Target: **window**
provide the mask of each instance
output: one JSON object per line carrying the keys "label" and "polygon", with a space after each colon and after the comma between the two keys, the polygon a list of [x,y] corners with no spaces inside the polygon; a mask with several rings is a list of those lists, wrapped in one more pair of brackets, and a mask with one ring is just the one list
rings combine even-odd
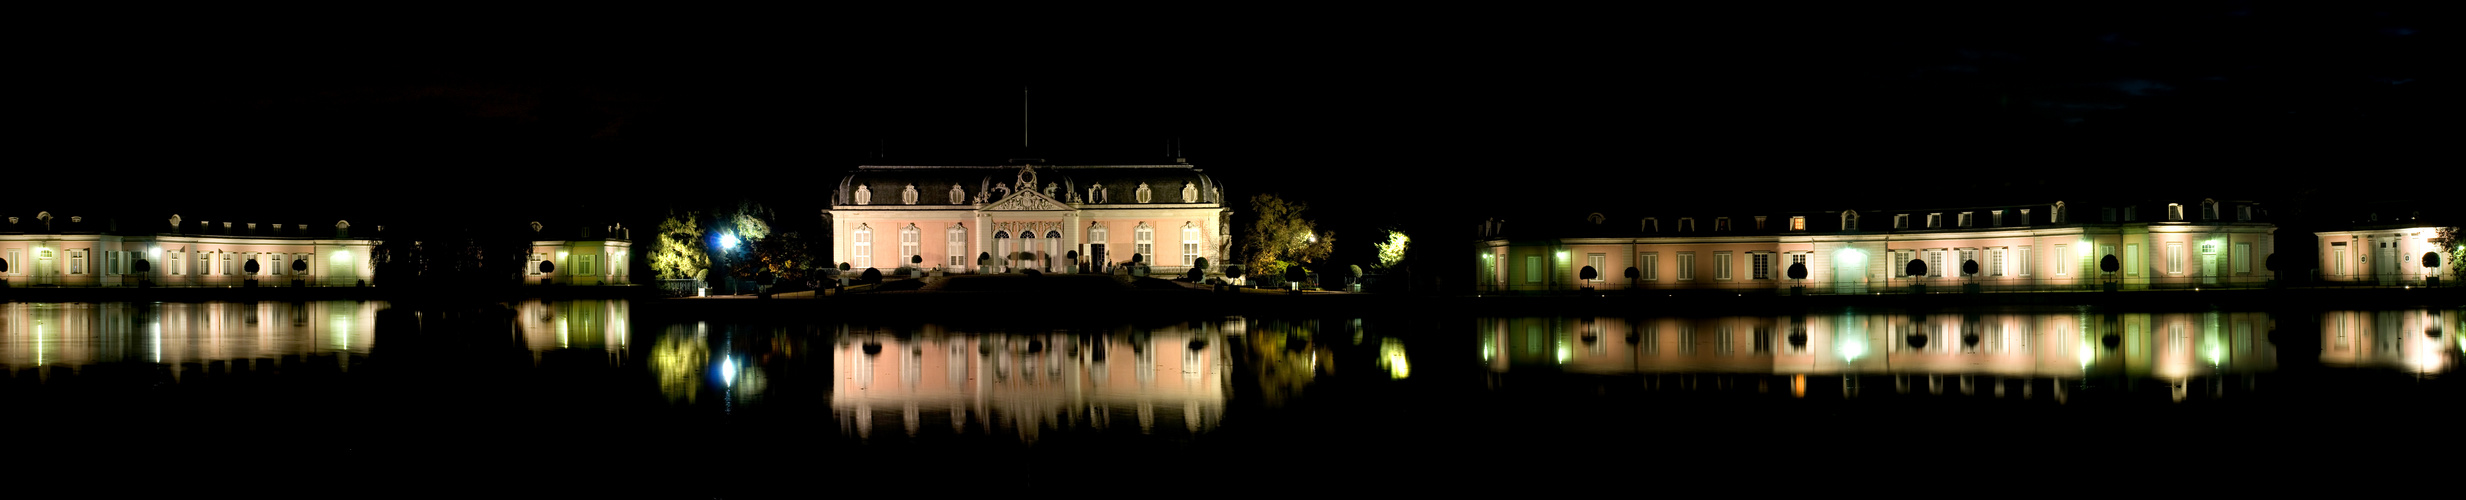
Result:
{"label": "window", "polygon": [[2183,221],[2183,207],[2177,203],[2171,203],[2167,205],[2166,214],[2166,220],[2171,221]]}
{"label": "window", "polygon": [[[1969,263],[1975,261],[1977,256],[1975,249],[1963,249],[1958,251],[1958,256],[1959,262],[1954,264],[1965,268]],[[1979,271],[1983,272],[1984,268]]]}
{"label": "window", "polygon": [[1595,271],[1594,279],[1589,280],[1593,282],[1604,282],[1610,273],[1607,266],[1606,254],[1596,253],[1592,253],[1587,255],[1587,265]]}
{"label": "window", "polygon": [[1184,265],[1195,265],[1200,253],[1200,245],[1201,230],[1193,223],[1186,223],[1181,231],[1182,241],[1181,245]]}
{"label": "window", "polygon": [[2166,248],[2166,269],[2168,274],[2173,275],[2181,275],[2183,272],[2183,250],[2182,243],[2178,242],[2168,242]]}
{"label": "window", "polygon": [[2117,213],[2115,208],[2111,207],[2105,207],[2101,209],[2102,222],[2115,222]]}
{"label": "window", "polygon": [[1772,279],[1771,264],[1773,255],[1768,253],[1750,253],[1751,265],[1751,279],[1762,280]]}
{"label": "window", "polygon": [[1895,229],[1905,229],[1909,228],[1909,214],[1895,214],[1894,218],[1893,227]]}
{"label": "window", "polygon": [[1755,222],[1755,229],[1760,231],[1765,229],[1766,216],[1754,216]]}
{"label": "window", "polygon": [[1644,252],[1639,255],[1638,263],[1639,279],[1645,281],[1657,281],[1657,252]]}
{"label": "window", "polygon": [[1009,231],[998,231],[994,234],[996,253],[992,261],[1006,263],[1014,257],[1013,243],[1011,239]]}
{"label": "window", "polygon": [[1804,216],[1793,216],[1790,220],[1789,229],[1793,231],[1802,231],[1806,230],[1806,222]]}
{"label": "window", "polygon": [[16,249],[12,248],[7,250],[6,259],[12,266],[5,272],[10,275],[23,275],[25,266],[22,257],[21,249]]}
{"label": "window", "polygon": [[871,260],[872,252],[872,236],[869,225],[861,224],[853,231],[852,246],[852,258],[851,265],[853,269],[865,269],[874,267]]}
{"label": "window", "polygon": [[1679,221],[1678,231],[1683,232],[1691,232],[1695,230],[1694,219],[1692,218],[1681,218]]}
{"label": "window", "polygon": [[912,223],[900,229],[900,249],[898,266],[906,266],[917,261],[913,260],[921,254],[921,229]]}
{"label": "window", "polygon": [[221,271],[223,275],[228,276],[235,275],[237,270],[235,265],[236,257],[236,253],[221,253],[222,257]]}
{"label": "window", "polygon": [[954,225],[946,230],[946,259],[949,266],[964,266],[966,257],[968,253],[966,245],[967,238],[966,229],[960,225]]}
{"label": "window", "polygon": [[2219,219],[2218,203],[2213,200],[2204,200],[2201,202],[2202,220],[2215,220]]}
{"label": "window", "polygon": [[527,270],[527,274],[533,276],[539,276],[543,274],[540,264],[545,260],[545,254],[534,253],[528,256]]}
{"label": "window", "polygon": [[574,274],[583,276],[596,275],[596,255],[590,254],[579,255]]}
{"label": "window", "polygon": [[1893,265],[1891,271],[1893,277],[1910,277],[1907,272],[1908,266],[1908,262],[1914,259],[1913,253],[1905,251],[1891,251]]}
{"label": "window", "polygon": [[2330,274],[2342,276],[2346,275],[2347,247],[2345,242],[2333,242],[2331,247],[2332,251],[2333,272]]}
{"label": "window", "polygon": [[1677,262],[1678,280],[1692,280],[1695,252],[1679,252],[1677,255]]}
{"label": "window", "polygon": [[1931,213],[1927,215],[1926,222],[1926,227],[1931,229],[1934,228],[1942,228],[1942,214],[1938,213]]}
{"label": "window", "polygon": [[2238,206],[2237,217],[2237,221],[2248,221],[2252,220],[2252,207],[2248,205]]}
{"label": "window", "polygon": [[[1809,254],[1801,253],[1789,255],[1790,261],[1793,267],[1803,267],[1807,263],[1808,255]],[[1810,277],[1813,275],[1810,272]]]}
{"label": "window", "polygon": [[1525,261],[1524,277],[1526,283],[1540,283],[1542,275],[1541,266],[1541,256],[1526,256]]}
{"label": "window", "polygon": [[2006,266],[2006,262],[2005,258],[2006,250],[2001,248],[1988,250],[1989,261],[1987,266],[1990,276],[1995,277],[2007,276],[2010,273]]}
{"label": "window", "polygon": [[2004,210],[1992,210],[1990,213],[1990,224],[1999,227],[2003,226],[2003,218]]}
{"label": "window", "polygon": [[2057,202],[2052,205],[2050,218],[2050,222],[2054,224],[2064,224],[2066,221],[2066,204],[2063,202]]}
{"label": "window", "polygon": [[87,274],[86,267],[87,250],[83,249],[67,249],[69,266],[67,274],[74,275]]}
{"label": "window", "polygon": [[2030,219],[2031,209],[2018,209],[2019,217],[2019,225],[2026,226],[2031,224],[2031,217]]}
{"label": "window", "polygon": [[2100,245],[2099,250],[2100,250],[2099,259],[2090,264],[2091,268],[2098,269],[2103,273],[2103,258],[2114,255],[2114,246],[2110,244],[2107,245]]}
{"label": "window", "polygon": [[1715,221],[1715,231],[1724,232],[1732,230],[1730,218],[1726,217],[1718,217]]}
{"label": "window", "polygon": [[2247,274],[2251,272],[2251,243],[2245,242],[2239,242],[2234,244],[2232,256],[2233,261],[2233,271],[2239,274]]}
{"label": "window", "polygon": [[1154,229],[1142,221],[1134,230],[1134,252],[1153,260]]}
{"label": "window", "polygon": [[2125,244],[2125,252],[2122,258],[2125,274],[2137,276],[2140,265],[2138,261],[2139,252],[2137,243]]}
{"label": "window", "polygon": [[1657,218],[1651,218],[1650,217],[1642,219],[1641,231],[1649,233],[1658,232],[1659,230],[1657,222]]}
{"label": "window", "polygon": [[2033,272],[2030,247],[2024,246],[2018,250],[2019,275],[2025,277],[2030,276]]}
{"label": "window", "polygon": [[1100,223],[1095,223],[1089,228],[1090,238],[1089,243],[1094,244],[1108,244],[1109,232],[1108,228]]}
{"label": "window", "polygon": [[2054,274],[2057,276],[2068,276],[2070,272],[2071,250],[2069,246],[2060,244],[2054,246],[2054,256],[2057,260],[2055,264]]}
{"label": "window", "polygon": [[1926,252],[1927,272],[1927,277],[1941,277],[1946,275],[1946,268],[1944,261],[1945,251],[1940,250],[1930,250]]}
{"label": "window", "polygon": [[2137,221],[2137,206],[2127,206],[2123,208],[2123,220],[2129,222]]}
{"label": "window", "polygon": [[182,275],[184,266],[185,258],[180,251],[175,251],[170,253],[171,257],[164,260],[167,267],[168,274],[173,275]]}
{"label": "window", "polygon": [[1717,280],[1727,280],[1731,279],[1731,252],[1715,252],[1715,275]]}
{"label": "window", "polygon": [[1843,224],[1842,229],[1846,231],[1853,231],[1858,229],[1858,215],[1853,211],[1844,211],[1842,216]]}
{"label": "window", "polygon": [[1973,212],[1963,212],[1958,214],[1958,218],[1957,222],[1959,227],[1972,227],[1973,223]]}

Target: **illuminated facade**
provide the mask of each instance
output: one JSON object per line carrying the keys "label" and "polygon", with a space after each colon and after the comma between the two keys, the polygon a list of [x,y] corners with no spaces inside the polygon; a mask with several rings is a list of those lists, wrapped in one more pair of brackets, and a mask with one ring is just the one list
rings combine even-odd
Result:
{"label": "illuminated facade", "polygon": [[[525,266],[525,284],[585,285],[611,285],[628,283],[630,279],[631,242],[626,237],[627,229],[620,226],[609,226],[604,228],[586,228],[575,234],[577,238],[566,240],[537,239],[531,242],[532,252]],[[546,234],[535,228],[534,233]]]}
{"label": "illuminated facade", "polygon": [[253,279],[265,286],[285,286],[295,279],[312,286],[357,286],[374,274],[368,257],[375,240],[365,236],[355,237],[347,220],[324,225],[215,221],[186,222],[174,214],[156,230],[125,231],[79,217],[55,218],[45,211],[32,219],[9,217],[0,232],[0,259],[7,263],[5,277],[12,286],[133,287],[150,278],[156,286],[240,286]]}
{"label": "illuminated facade", "polygon": [[[1802,286],[1810,293],[1878,293],[1922,284],[1950,288],[1972,283],[1986,290],[2091,289],[2110,279],[2124,289],[2259,285],[2271,277],[2260,261],[2273,252],[2274,227],[2253,202],[2195,201],[2077,207],[2068,203],[1913,210],[1852,209],[1835,211],[1610,217],[1602,213],[1538,222],[1492,220],[1481,226],[1476,258],[1477,288],[1486,293],[1533,292],[1573,290],[1783,290]],[[2109,254],[2118,257],[2118,271],[2102,273],[2099,262]],[[1927,262],[1924,274],[1910,275],[1907,264],[1914,260]],[[1808,272],[1804,279],[1790,279],[1788,269],[1802,263]],[[1976,273],[1964,275],[1962,262],[1977,261]]]}
{"label": "illuminated facade", "polygon": [[1093,336],[1050,333],[1000,335],[949,331],[928,324],[906,336],[887,331],[858,331],[842,334],[831,347],[833,374],[829,401],[845,434],[866,437],[894,425],[910,436],[947,427],[951,432],[1016,433],[1022,441],[1034,441],[1041,431],[1131,427],[1145,434],[1176,429],[1195,434],[1211,430],[1221,423],[1231,391],[1230,351],[1223,347],[1230,333],[1239,334],[1239,325],[1200,323],[1152,329],[1143,333]]}
{"label": "illuminated facade", "polygon": [[1152,165],[862,166],[841,180],[826,215],[832,227],[833,261],[847,263],[854,269],[911,270],[947,273],[998,273],[1034,269],[1049,273],[1106,272],[1121,269],[1137,254],[1155,273],[1181,273],[1200,258],[1222,263],[1229,214],[1220,183],[1189,164]]}
{"label": "illuminated facade", "polygon": [[[2348,230],[2315,232],[2318,258],[2317,276],[2322,282],[2369,284],[2399,286],[2424,284],[2429,277],[2447,277],[2455,280],[2454,260],[2461,253],[2456,236],[2461,228],[2423,223],[2418,217],[2402,221],[2366,222]],[[2438,255],[2437,266],[2424,266],[2423,256],[2428,253]]]}

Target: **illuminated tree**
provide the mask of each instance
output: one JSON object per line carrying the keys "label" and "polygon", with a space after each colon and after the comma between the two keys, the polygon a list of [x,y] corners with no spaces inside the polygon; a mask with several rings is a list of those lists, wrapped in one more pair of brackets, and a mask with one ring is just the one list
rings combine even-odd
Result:
{"label": "illuminated tree", "polygon": [[1393,268],[1399,264],[1405,257],[1410,238],[1404,233],[1396,230],[1387,230],[1388,237],[1386,242],[1375,244],[1378,254],[1378,268],[1382,270]]}
{"label": "illuminated tree", "polygon": [[701,226],[697,212],[688,211],[681,215],[672,212],[659,226],[657,246],[651,256],[651,266],[658,279],[704,279],[711,261],[703,242],[706,233]]}
{"label": "illuminated tree", "polygon": [[1252,212],[1257,219],[1248,228],[1241,244],[1246,261],[1254,274],[1272,276],[1283,272],[1289,267],[1313,262],[1331,255],[1334,242],[1333,233],[1316,231],[1314,222],[1302,217],[1307,205],[1299,202],[1288,202],[1273,194],[1258,194],[1251,199]]}

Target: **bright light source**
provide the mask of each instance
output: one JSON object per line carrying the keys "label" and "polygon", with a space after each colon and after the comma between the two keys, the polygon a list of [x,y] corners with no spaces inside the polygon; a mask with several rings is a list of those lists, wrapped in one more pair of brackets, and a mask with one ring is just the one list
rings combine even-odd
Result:
{"label": "bright light source", "polygon": [[149,254],[151,257],[158,258],[161,256],[161,249],[158,247],[149,249]]}
{"label": "bright light source", "polygon": [[723,234],[720,237],[719,241],[723,249],[734,249],[741,241],[733,234]]}

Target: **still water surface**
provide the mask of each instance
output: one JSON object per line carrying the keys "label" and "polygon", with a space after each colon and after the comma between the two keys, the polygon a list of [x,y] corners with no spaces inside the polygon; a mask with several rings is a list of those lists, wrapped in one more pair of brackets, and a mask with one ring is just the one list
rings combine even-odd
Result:
{"label": "still water surface", "polygon": [[[2266,435],[2360,417],[2437,411],[2455,400],[2461,310],[2107,313],[2085,309],[1947,311],[1841,310],[1786,316],[1676,317],[1214,317],[1158,322],[1013,323],[834,321],[788,324],[646,317],[625,302],[580,300],[414,310],[380,302],[0,304],[0,397],[9,427],[46,429],[34,441],[62,458],[52,464],[166,453],[185,470],[262,467],[394,479],[397,486],[444,488],[502,474],[587,474],[594,489],[684,495],[809,492],[817,479],[918,479],[958,489],[1074,489],[1090,481],[1174,485],[1267,455],[1358,471],[1477,474],[1532,457],[1602,456],[1611,462],[1757,460],[1773,451],[1875,446],[1868,437],[1986,454],[1983,431],[2041,428],[2031,441],[2127,436],[2255,451],[2275,449]],[[793,475],[793,482],[713,480],[708,475]],[[661,471],[699,479],[671,481],[625,475]],[[896,490],[877,482],[836,488]]]}

